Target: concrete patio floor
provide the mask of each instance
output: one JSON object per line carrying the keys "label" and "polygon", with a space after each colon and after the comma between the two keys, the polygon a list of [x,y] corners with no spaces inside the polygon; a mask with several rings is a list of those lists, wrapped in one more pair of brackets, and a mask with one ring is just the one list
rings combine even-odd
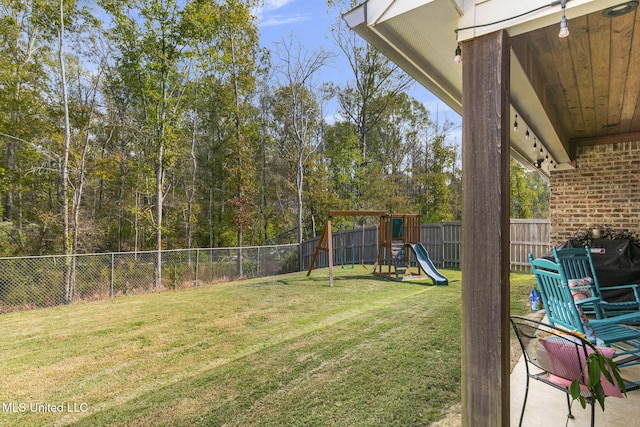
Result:
{"label": "concrete patio floor", "polygon": [[[590,405],[583,409],[578,401],[574,402],[572,406],[572,412],[575,418],[567,422],[567,406],[565,394],[561,391],[535,380],[531,380],[522,427],[539,427],[566,426],[573,427],[590,426]],[[595,417],[595,426],[640,426],[640,390],[636,390],[627,393],[627,398],[608,397],[605,401],[605,412],[596,402]],[[521,357],[511,374],[510,379],[511,394],[510,403],[510,425],[518,427],[526,385],[526,373],[524,359]],[[640,381],[640,365],[622,369],[622,376],[630,380]]]}

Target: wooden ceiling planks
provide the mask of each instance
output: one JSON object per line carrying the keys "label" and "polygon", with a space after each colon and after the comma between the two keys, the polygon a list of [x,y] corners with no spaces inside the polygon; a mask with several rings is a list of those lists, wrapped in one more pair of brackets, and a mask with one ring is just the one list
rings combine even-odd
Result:
{"label": "wooden ceiling planks", "polygon": [[580,136],[596,134],[596,122],[593,72],[592,65],[588,23],[587,18],[584,16],[579,18],[571,20],[571,34],[568,39],[570,44],[570,49],[573,66],[573,72],[576,82],[584,125],[584,135],[578,135]]}
{"label": "wooden ceiling planks", "polygon": [[602,17],[601,12],[595,12],[589,15],[576,18],[569,17],[570,36],[564,39],[558,39],[558,24],[514,37],[513,49],[519,57],[519,51],[530,51],[538,60],[537,67],[540,72],[559,119],[569,139],[587,143],[589,138],[597,138],[598,143],[602,143],[604,137],[625,134],[637,134],[640,130],[640,45],[640,14],[638,9],[631,13],[611,19]]}
{"label": "wooden ceiling planks", "polygon": [[[616,89],[611,83],[612,72],[611,51],[611,36],[610,38],[612,20],[604,18],[601,14],[593,14],[587,17],[588,27],[588,38],[593,72],[592,72],[595,120],[593,129],[600,127],[605,127],[611,123],[618,123],[619,118],[610,123],[609,112],[610,97],[615,93]],[[623,90],[624,86],[616,88],[619,91]]]}
{"label": "wooden ceiling planks", "polygon": [[620,51],[619,54],[622,59],[626,56],[628,63],[627,69],[628,73],[625,83],[625,87],[623,101],[621,111],[621,124],[629,123],[623,128],[621,128],[621,133],[628,133],[640,131],[640,113],[638,113],[640,107],[638,103],[640,100],[640,69],[640,13],[636,8],[633,21],[634,27],[630,49],[630,51]]}
{"label": "wooden ceiling planks", "polygon": [[[626,86],[628,77],[634,73],[629,73],[629,53],[632,47],[632,40],[634,25],[634,14],[629,14],[613,19],[600,18],[603,20],[611,22],[609,28],[610,40],[609,83],[608,111],[607,120],[602,123],[608,135],[616,134],[621,132],[625,133],[629,132],[630,128],[631,120],[627,118],[622,118],[622,108],[625,96]],[[638,80],[633,85],[638,88]]]}

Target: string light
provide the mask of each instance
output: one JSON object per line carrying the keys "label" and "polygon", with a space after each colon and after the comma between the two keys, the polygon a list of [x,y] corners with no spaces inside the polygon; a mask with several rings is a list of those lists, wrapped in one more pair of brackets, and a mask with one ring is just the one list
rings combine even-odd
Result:
{"label": "string light", "polygon": [[560,25],[560,30],[558,36],[560,38],[564,38],[568,37],[570,33],[568,27],[568,22],[566,17],[563,12],[563,14]]}
{"label": "string light", "polygon": [[512,20],[523,17],[527,15],[532,14],[541,10],[561,4],[563,9],[566,7],[566,2],[569,0],[554,0],[549,3],[539,6],[532,9],[519,14],[501,19],[495,21],[483,23],[455,29],[454,32],[457,34],[462,31],[474,29],[481,28],[494,25],[503,23]]}
{"label": "string light", "polygon": [[563,15],[561,19],[560,25],[560,29],[558,37],[561,38],[565,38],[569,36],[568,22],[565,13],[566,4],[566,0],[562,0],[561,3]]}
{"label": "string light", "polygon": [[[561,5],[563,15],[560,24],[559,38],[565,38],[569,36],[568,22],[566,18],[565,12],[567,0],[554,0],[549,3],[539,6],[535,8],[519,14],[491,22],[453,29],[457,36],[460,31],[462,31],[475,29],[495,25],[525,16],[539,11],[546,8]],[[459,65],[462,61],[461,56],[461,49],[458,43],[454,56],[454,62]],[[625,8],[625,13],[637,8],[637,2],[635,1],[631,1],[627,3],[634,3],[636,6],[631,8]]]}
{"label": "string light", "polygon": [[[527,140],[533,135],[533,150],[537,158],[534,162],[534,164],[538,169],[542,169],[546,162],[546,169],[551,171],[553,164],[553,169],[557,169],[557,163],[555,163],[549,152],[543,144],[541,140],[539,145],[538,140],[536,136],[530,129],[525,121],[526,130],[524,135]],[[519,125],[518,120],[519,116],[516,112],[514,116],[513,129],[514,133],[519,131]]]}

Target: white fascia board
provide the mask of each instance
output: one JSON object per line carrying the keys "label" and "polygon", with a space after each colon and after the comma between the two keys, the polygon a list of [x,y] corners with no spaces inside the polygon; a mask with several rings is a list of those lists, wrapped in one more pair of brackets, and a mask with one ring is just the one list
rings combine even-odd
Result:
{"label": "white fascia board", "polygon": [[417,8],[433,2],[434,0],[369,0],[366,2],[367,8],[367,25],[375,25],[386,20],[393,18]]}
{"label": "white fascia board", "polygon": [[[369,26],[373,26],[377,24],[393,18],[438,0],[368,0],[351,10],[343,14],[343,18],[349,27],[353,28],[358,25],[365,23]],[[460,4],[462,0],[449,0],[461,11]]]}
{"label": "white fascia board", "polygon": [[342,15],[343,20],[344,20],[349,28],[353,29],[363,24],[368,26],[375,25],[385,12],[396,0],[368,0]]}
{"label": "white fascia board", "polygon": [[[505,29],[513,36],[551,25],[555,23],[559,24],[562,13],[560,0],[529,0],[525,1],[503,0],[476,0],[475,2],[465,1],[464,14],[458,22],[458,41],[468,40],[497,31]],[[623,0],[567,0],[565,13],[569,20],[619,4]],[[538,8],[542,9],[532,13],[525,13]],[[508,19],[522,14],[524,15],[516,18]],[[491,25],[485,25],[495,22],[505,20]]]}
{"label": "white fascia board", "polygon": [[342,17],[346,24],[350,29],[356,28],[356,27],[366,23],[366,9],[367,3],[363,3],[351,10],[343,14]]}

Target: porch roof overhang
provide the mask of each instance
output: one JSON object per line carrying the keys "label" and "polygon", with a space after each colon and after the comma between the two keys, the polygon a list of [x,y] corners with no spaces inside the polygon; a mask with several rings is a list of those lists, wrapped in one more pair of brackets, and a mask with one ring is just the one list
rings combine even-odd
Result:
{"label": "porch roof overhang", "polygon": [[[342,16],[348,26],[398,65],[456,112],[462,113],[462,67],[453,61],[455,47],[461,43],[464,62],[464,41],[500,30],[506,30],[511,39],[511,121],[518,114],[518,132],[510,131],[511,154],[522,163],[547,175],[553,167],[559,170],[575,167],[575,149],[580,146],[640,139],[640,75],[634,72],[640,64],[640,31],[635,31],[640,24],[640,9],[612,18],[603,16],[603,11],[617,6],[627,0],[567,0],[565,12],[569,22],[570,36],[561,40],[558,35],[563,6],[559,0],[531,0],[524,2],[509,0],[369,0]],[[541,168],[536,165],[548,155],[553,162],[544,161]],[[533,137],[537,140],[537,150],[533,149]]]}

